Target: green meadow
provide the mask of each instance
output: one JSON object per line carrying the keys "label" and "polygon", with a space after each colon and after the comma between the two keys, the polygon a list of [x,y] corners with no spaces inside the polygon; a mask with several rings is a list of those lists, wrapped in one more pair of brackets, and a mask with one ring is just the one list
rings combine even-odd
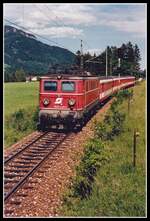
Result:
{"label": "green meadow", "polygon": [[30,83],[22,82],[18,82],[16,83],[5,83],[4,86],[4,147],[8,147],[19,140],[20,139],[33,131],[35,127],[33,127],[33,117],[38,105],[39,101],[39,82],[28,82]]}
{"label": "green meadow", "polygon": [[[109,162],[101,167],[96,173],[95,180],[93,184],[92,193],[89,197],[85,199],[81,199],[78,197],[71,197],[69,188],[66,191],[63,206],[59,209],[59,213],[63,216],[76,216],[91,217],[89,216],[98,217],[142,217],[146,216],[146,125],[145,118],[146,114],[145,85],[145,81],[144,81],[134,87],[133,94],[133,98],[130,105],[130,111],[128,115],[128,101],[124,100],[122,104],[118,107],[121,113],[125,113],[126,116],[123,127],[123,132],[113,140],[106,141],[105,145],[110,152],[111,158]],[[133,166],[133,134],[136,127],[140,134],[137,138],[136,165],[135,169]]]}
{"label": "green meadow", "polygon": [[4,86],[4,112],[5,116],[7,116],[13,113],[21,108],[29,110],[32,109],[32,110],[38,105],[39,89],[39,82],[28,82],[30,83],[22,82],[18,82],[16,83],[5,83]]}

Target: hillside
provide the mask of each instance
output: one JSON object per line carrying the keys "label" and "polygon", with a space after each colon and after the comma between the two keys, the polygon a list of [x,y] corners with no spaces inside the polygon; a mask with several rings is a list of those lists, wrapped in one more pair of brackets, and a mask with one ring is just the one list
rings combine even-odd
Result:
{"label": "hillside", "polygon": [[49,68],[53,65],[58,64],[62,65],[61,64],[65,65],[71,64],[74,62],[75,56],[73,53],[66,49],[55,46],[51,46],[43,43],[37,40],[35,36],[18,29],[7,25],[6,27],[5,25],[4,36],[4,57],[5,67],[9,67],[10,69],[15,70],[22,68],[23,68],[26,73],[35,73],[39,74],[47,72]]}

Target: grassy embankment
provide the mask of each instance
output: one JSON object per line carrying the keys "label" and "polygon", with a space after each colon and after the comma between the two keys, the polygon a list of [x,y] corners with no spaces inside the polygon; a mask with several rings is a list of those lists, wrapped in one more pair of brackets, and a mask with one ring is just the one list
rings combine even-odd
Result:
{"label": "grassy embankment", "polygon": [[39,82],[32,82],[28,83],[24,82],[19,82],[17,83],[5,83],[4,86],[4,141],[5,147],[7,147],[16,142],[24,136],[30,133],[34,130],[33,124],[33,120],[36,109],[38,105],[39,91]]}
{"label": "grassy embankment", "polygon": [[[120,113],[124,113],[126,116],[123,126],[123,132],[112,141],[108,140],[105,141],[105,146],[107,150],[110,150],[110,161],[98,169],[92,185],[92,193],[89,197],[82,199],[80,197],[72,196],[72,192],[69,190],[66,191],[64,199],[65,199],[63,206],[60,209],[60,214],[63,216],[102,216],[115,217],[113,216],[121,217],[125,216],[130,217],[136,216],[138,217],[142,216],[146,216],[145,212],[146,208],[146,170],[145,166],[146,158],[145,125],[145,82],[142,82],[134,88],[133,99],[131,103],[129,116],[128,113],[128,103],[125,99],[122,104],[118,106]],[[132,165],[133,145],[133,134],[134,128],[137,128],[140,134],[140,135],[137,139],[137,150],[136,167],[134,170]]]}

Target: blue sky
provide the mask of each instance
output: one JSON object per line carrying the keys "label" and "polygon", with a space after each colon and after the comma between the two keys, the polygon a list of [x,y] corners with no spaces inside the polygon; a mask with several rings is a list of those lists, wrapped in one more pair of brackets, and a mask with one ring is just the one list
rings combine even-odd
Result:
{"label": "blue sky", "polygon": [[4,17],[17,24],[26,28],[34,33],[38,34],[50,40],[48,41],[41,38],[40,40],[50,45],[54,45],[51,40],[68,49],[75,53],[76,51],[80,49],[80,40],[83,39],[83,51],[99,54],[105,49],[107,45],[120,47],[122,43],[126,43],[129,41],[139,46],[141,54],[141,69],[146,68],[147,32],[147,13],[146,15],[147,8],[147,4],[118,4],[101,4],[64,4],[53,4],[49,3],[41,4],[32,4],[15,3],[11,4],[4,4]]}

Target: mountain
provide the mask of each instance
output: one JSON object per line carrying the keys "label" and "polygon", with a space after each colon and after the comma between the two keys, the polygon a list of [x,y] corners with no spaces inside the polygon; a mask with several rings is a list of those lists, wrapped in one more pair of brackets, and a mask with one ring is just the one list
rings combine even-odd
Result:
{"label": "mountain", "polygon": [[6,25],[4,29],[4,59],[5,67],[8,67],[13,70],[21,69],[21,68],[27,73],[43,74],[48,72],[49,68],[56,64],[63,65],[67,66],[73,64],[75,59],[75,54],[74,54],[68,50],[60,47],[47,45],[41,42],[33,35],[29,33],[27,33],[14,27]]}

